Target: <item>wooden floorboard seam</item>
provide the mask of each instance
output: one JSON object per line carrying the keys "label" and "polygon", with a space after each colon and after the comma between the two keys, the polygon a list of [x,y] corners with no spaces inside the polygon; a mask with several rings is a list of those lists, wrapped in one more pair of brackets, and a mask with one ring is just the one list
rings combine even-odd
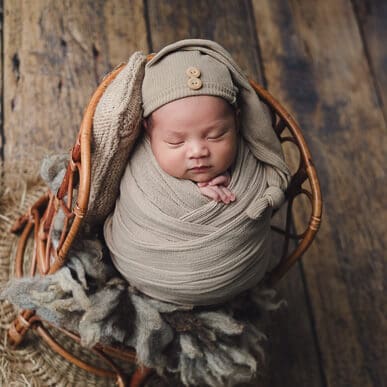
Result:
{"label": "wooden floorboard seam", "polygon": [[154,49],[153,48],[152,36],[151,31],[150,19],[149,15],[148,2],[147,0],[143,0],[143,9],[145,24],[147,37],[146,38],[147,43],[148,47],[148,51],[149,53],[153,53]]}
{"label": "wooden floorboard seam", "polygon": [[359,9],[357,5],[355,4],[354,0],[350,0],[357,24],[359,31],[359,35],[360,35],[366,61],[367,61],[373,84],[378,103],[384,118],[384,121],[387,122],[387,118],[384,111],[383,104],[382,94],[377,81],[377,77],[375,73],[374,68],[372,57],[368,49],[367,41],[365,37],[365,32],[362,26],[360,19]]}
{"label": "wooden floorboard seam", "polygon": [[310,295],[309,290],[306,279],[303,260],[300,260],[300,275],[304,292],[306,303],[306,307],[308,314],[308,319],[310,323],[314,345],[315,351],[317,355],[319,365],[319,369],[321,378],[321,382],[323,383],[323,387],[328,387],[328,384],[326,374],[324,370],[323,360],[322,356],[322,352],[317,331],[315,318],[314,314]]}
{"label": "wooden floorboard seam", "polygon": [[259,61],[261,78],[260,80],[256,80],[261,83],[263,87],[267,88],[267,81],[262,60],[261,47],[259,43],[258,34],[258,32],[256,28],[256,22],[253,7],[252,1],[248,0],[247,3],[247,10],[249,17],[249,22],[251,23],[252,27],[255,44],[254,47],[257,53]]}

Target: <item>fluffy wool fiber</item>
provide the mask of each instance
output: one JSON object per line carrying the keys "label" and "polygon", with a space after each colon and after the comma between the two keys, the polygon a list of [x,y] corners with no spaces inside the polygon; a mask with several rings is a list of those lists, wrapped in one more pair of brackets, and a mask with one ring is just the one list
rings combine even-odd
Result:
{"label": "fluffy wool fiber", "polygon": [[268,290],[255,289],[239,296],[231,302],[218,307],[192,309],[156,300],[139,293],[116,274],[113,268],[103,257],[103,246],[99,240],[85,240],[76,243],[70,253],[68,263],[55,274],[41,278],[26,278],[10,281],[1,294],[1,298],[5,298],[23,308],[35,309],[38,315],[56,325],[79,332],[84,346],[92,347],[98,342],[106,344],[120,343],[135,348],[140,362],[145,365],[156,368],[160,374],[177,373],[184,385],[204,385],[217,386],[247,382],[254,376],[263,357],[263,353],[260,343],[266,337],[256,328],[262,310],[280,307],[280,303],[274,304],[272,300],[274,293]]}

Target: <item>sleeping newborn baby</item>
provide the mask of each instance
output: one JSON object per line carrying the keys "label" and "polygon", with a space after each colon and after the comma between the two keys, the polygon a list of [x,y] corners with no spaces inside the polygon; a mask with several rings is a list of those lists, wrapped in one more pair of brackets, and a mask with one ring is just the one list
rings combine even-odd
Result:
{"label": "sleeping newborn baby", "polygon": [[131,285],[150,297],[182,305],[209,305],[222,303],[257,284],[274,264],[271,256],[270,223],[272,210],[282,203],[289,176],[289,172],[283,158],[280,144],[271,126],[271,121],[247,79],[227,52],[215,42],[200,40],[184,40],[165,47],[146,64],[142,86],[143,120],[144,132],[131,155],[120,184],[120,194],[113,212],[105,221],[104,236],[114,264]]}
{"label": "sleeping newborn baby", "polygon": [[235,160],[237,149],[237,136],[236,113],[230,104],[222,98],[214,96],[192,96],[173,101],[161,107],[154,112],[143,122],[150,142],[153,153],[160,167],[168,174],[180,179],[188,179],[196,183],[203,194],[212,199],[227,204],[235,200],[235,195],[227,187],[230,181],[230,170]]}

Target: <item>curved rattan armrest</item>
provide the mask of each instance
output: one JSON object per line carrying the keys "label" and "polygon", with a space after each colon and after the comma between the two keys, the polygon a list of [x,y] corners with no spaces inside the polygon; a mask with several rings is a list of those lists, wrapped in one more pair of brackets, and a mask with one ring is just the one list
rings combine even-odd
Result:
{"label": "curved rattan armrest", "polygon": [[[281,140],[281,133],[287,128],[299,150],[300,156],[300,161],[299,168],[292,178],[286,193],[286,198],[292,202],[297,194],[308,192],[302,189],[302,185],[305,180],[309,180],[311,191],[309,196],[311,203],[311,213],[308,225],[296,247],[291,253],[283,257],[279,263],[267,276],[268,283],[272,285],[282,278],[283,276],[305,252],[312,242],[320,226],[322,211],[322,199],[320,186],[316,170],[314,166],[310,152],[300,128],[296,121],[270,93],[260,85],[254,81],[250,80],[251,85],[257,93],[261,100],[270,108],[273,119],[273,126]],[[289,235],[290,231],[288,228],[287,232]],[[278,115],[278,122],[275,116]]]}
{"label": "curved rattan armrest", "polygon": [[[71,153],[71,158],[68,172],[75,165],[79,165],[79,183],[77,201],[74,210],[74,218],[67,235],[63,243],[58,250],[56,258],[54,262],[49,268],[49,273],[53,273],[59,269],[65,262],[67,255],[72,243],[80,228],[82,220],[86,213],[88,207],[91,182],[91,138],[94,113],[99,101],[106,89],[122,69],[124,65],[123,63],[105,77],[94,93],[85,111],[76,142]],[[64,181],[62,187],[67,183]],[[63,191],[67,190],[66,186]],[[62,186],[59,190],[60,193]]]}

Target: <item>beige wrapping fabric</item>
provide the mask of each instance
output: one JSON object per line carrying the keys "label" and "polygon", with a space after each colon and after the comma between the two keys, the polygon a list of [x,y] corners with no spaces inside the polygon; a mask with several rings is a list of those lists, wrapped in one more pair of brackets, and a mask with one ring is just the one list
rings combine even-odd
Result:
{"label": "beige wrapping fabric", "polygon": [[260,213],[255,214],[256,219],[252,219],[247,215],[250,204],[255,197],[262,197],[267,187],[265,166],[254,157],[242,138],[239,141],[238,154],[229,187],[236,195],[238,201],[227,205],[213,201],[203,196],[194,182],[175,178],[165,173],[158,165],[151,150],[149,140],[145,138],[137,146],[122,178],[120,190],[121,194],[117,201],[115,212],[106,220],[104,229],[105,239],[111,253],[114,264],[127,280],[145,294],[155,298],[174,303],[192,305],[206,305],[220,303],[253,286],[263,277],[271,260],[270,249],[270,226],[271,210],[264,211],[266,207],[261,207]]}

